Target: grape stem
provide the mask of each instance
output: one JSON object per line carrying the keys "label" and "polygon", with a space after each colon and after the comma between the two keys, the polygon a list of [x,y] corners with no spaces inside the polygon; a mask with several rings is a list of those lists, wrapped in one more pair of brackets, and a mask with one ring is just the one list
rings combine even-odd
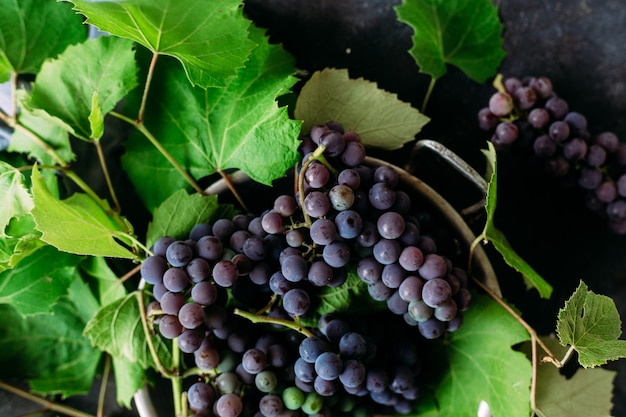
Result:
{"label": "grape stem", "polygon": [[43,405],[46,409],[61,413],[73,417],[94,417],[93,415],[64,405],[58,404],[15,387],[0,381],[0,389],[8,391],[30,401]]}
{"label": "grape stem", "polygon": [[153,53],[146,77],[146,81],[143,92],[139,112],[138,110],[137,122],[138,124],[143,122],[147,100],[148,94],[155,68],[157,59],[159,55],[157,52],[153,52]]}
{"label": "grape stem", "polygon": [[247,212],[249,211],[247,207],[242,198],[236,189],[233,183],[228,175],[222,170],[218,169],[217,171],[220,175],[233,195],[236,199],[240,205],[243,210]]}
{"label": "grape stem", "polygon": [[107,388],[107,383],[111,369],[111,356],[105,353],[105,360],[104,367],[101,380],[101,384],[99,392],[98,399],[96,415],[98,417],[104,417],[104,409],[105,399]]}
{"label": "grape stem", "polygon": [[305,161],[302,166],[300,172],[298,176],[298,186],[300,206],[305,219],[304,224],[305,227],[310,227],[312,223],[311,217],[307,212],[304,207],[304,189],[305,173],[307,169],[313,161],[318,160],[323,163],[335,173],[334,167],[333,169],[323,156],[323,152],[327,149],[324,145],[319,145],[309,156]]}
{"label": "grape stem", "polygon": [[296,331],[307,337],[314,337],[314,335],[311,331],[304,327],[300,324],[294,321],[270,317],[265,315],[259,315],[252,313],[247,312],[239,309],[235,309],[234,314],[247,319],[254,323],[261,323],[274,324],[286,327]]}
{"label": "grape stem", "polygon": [[148,326],[148,322],[145,307],[144,299],[142,290],[137,290],[135,293],[137,298],[140,314],[142,325],[150,353],[160,374],[165,377],[170,378],[176,377],[170,371],[165,368],[160,359],[157,352],[152,339],[152,334]]}
{"label": "grape stem", "polygon": [[434,87],[436,83],[436,78],[435,78],[431,76],[428,88],[424,97],[420,112],[424,114],[429,100],[432,93],[434,89]]}
{"label": "grape stem", "polygon": [[119,213],[121,210],[121,206],[113,185],[110,174],[108,169],[103,150],[101,144],[99,140],[92,140],[92,142],[96,148],[99,160],[102,170],[111,198],[113,202],[113,210]]}

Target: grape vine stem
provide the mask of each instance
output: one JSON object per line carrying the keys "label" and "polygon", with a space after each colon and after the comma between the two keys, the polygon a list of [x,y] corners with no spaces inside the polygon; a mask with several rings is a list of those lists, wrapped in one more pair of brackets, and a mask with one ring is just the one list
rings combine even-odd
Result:
{"label": "grape vine stem", "polygon": [[236,199],[244,211],[249,211],[245,203],[228,175],[222,170],[218,169],[217,171],[220,175],[233,195]]}
{"label": "grape vine stem", "polygon": [[13,386],[0,381],[0,388],[10,392],[28,400],[43,405],[47,409],[51,410],[73,417],[96,417],[91,414],[83,412],[74,408],[59,404],[53,402],[25,391]]}
{"label": "grape vine stem", "polygon": [[[326,148],[324,145],[319,145],[309,156],[305,161],[302,166],[300,172],[298,176],[298,193],[300,204],[304,218],[304,223],[306,227],[310,227],[312,223],[311,217],[307,212],[304,205],[304,188],[305,174],[307,169],[313,161],[318,160],[322,160],[319,158],[323,158],[323,153]],[[323,163],[328,164],[324,157]]]}
{"label": "grape vine stem", "polygon": [[105,399],[107,388],[107,384],[111,369],[111,356],[105,353],[104,352],[105,358],[104,368],[103,370],[98,398],[98,401],[96,415],[98,417],[104,417],[104,409]]}
{"label": "grape vine stem", "polygon": [[286,327],[296,331],[307,337],[314,337],[314,334],[309,330],[297,322],[284,319],[275,318],[264,315],[259,315],[252,313],[247,312],[239,309],[235,309],[234,314],[247,319],[254,323],[261,323],[274,324]]}
{"label": "grape vine stem", "polygon": [[108,168],[103,150],[101,144],[99,140],[92,140],[92,142],[96,148],[99,160],[102,170],[111,198],[113,202],[113,210],[119,213],[121,210],[121,205],[118,198],[114,188]]}

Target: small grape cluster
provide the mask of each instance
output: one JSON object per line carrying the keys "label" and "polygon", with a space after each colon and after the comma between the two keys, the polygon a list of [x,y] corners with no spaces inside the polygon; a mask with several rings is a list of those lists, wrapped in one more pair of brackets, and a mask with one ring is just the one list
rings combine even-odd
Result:
{"label": "small grape cluster", "polygon": [[488,106],[481,109],[478,114],[478,125],[484,130],[492,132],[491,140],[498,151],[509,151],[518,146],[530,146],[534,155],[543,161],[545,172],[559,179],[574,174],[577,185],[586,192],[586,204],[588,208],[606,218],[611,231],[617,234],[626,234],[626,144],[622,143],[613,132],[590,133],[586,117],[580,113],[570,110],[568,102],[557,95],[553,88],[551,80],[546,77],[526,77],[521,79],[510,77],[503,80],[502,89],[490,97]]}
{"label": "small grape cluster", "polygon": [[[258,214],[247,213],[195,225],[185,241],[164,235],[150,249],[154,253],[141,264],[141,274],[155,298],[147,307],[149,317],[163,338],[174,340],[197,379],[187,389],[188,406],[195,414],[228,417],[243,415],[279,416],[285,409],[296,415],[326,413],[338,415],[357,406],[407,414],[418,392],[420,363],[416,356],[419,342],[458,329],[471,299],[465,272],[437,250],[437,242],[422,230],[410,195],[401,189],[399,171],[388,165],[373,167],[364,164],[366,151],[359,137],[333,122],[315,127],[301,142],[302,162],[296,169],[298,186],[294,197],[283,193],[274,199],[272,207]],[[364,294],[383,306],[372,317],[353,311],[344,318],[315,311],[325,291],[344,285],[350,276],[364,289]]]}

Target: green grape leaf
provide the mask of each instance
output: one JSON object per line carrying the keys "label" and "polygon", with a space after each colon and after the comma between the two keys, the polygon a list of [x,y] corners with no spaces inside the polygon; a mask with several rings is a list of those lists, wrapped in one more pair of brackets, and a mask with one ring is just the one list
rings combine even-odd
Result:
{"label": "green grape leaf", "polygon": [[413,45],[409,52],[416,62],[421,71],[437,79],[446,73],[446,64],[457,66],[470,78],[480,83],[495,75],[500,64],[505,55],[502,37],[503,26],[499,19],[497,6],[490,0],[403,0],[403,3],[395,8],[399,21],[404,22],[413,29]]}
{"label": "green grape leaf", "polygon": [[0,304],[11,304],[18,313],[24,316],[43,313],[48,313],[57,300],[67,292],[68,287],[77,275],[76,267],[83,258],[73,255],[59,252],[53,247],[45,246],[25,257],[13,268],[0,273]]}
{"label": "green grape leaf", "polygon": [[[67,48],[58,58],[44,63],[36,78],[28,105],[36,114],[46,117],[77,137],[85,140],[100,139],[104,114],[110,112],[121,99],[137,86],[137,71],[132,41],[112,36],[102,36]],[[95,96],[97,104],[92,104]]]}
{"label": "green grape leaf", "polygon": [[7,237],[5,230],[11,219],[18,216],[29,213],[32,209],[34,205],[33,199],[24,184],[24,178],[21,172],[16,168],[0,160],[0,205],[2,209],[0,212],[0,238]]}
{"label": "green grape leaf", "polygon": [[579,363],[585,368],[603,365],[608,361],[626,357],[626,340],[617,340],[621,334],[621,321],[617,309],[613,300],[606,296],[596,294],[589,290],[586,284],[582,280],[574,293],[558,313],[557,332],[561,344],[570,345],[577,351]]}
{"label": "green grape leaf", "polygon": [[[538,417],[585,417],[590,416],[607,417],[611,416],[613,383],[616,375],[614,371],[599,368],[591,369],[577,369],[572,377],[567,377],[562,374],[560,369],[550,363],[539,363],[537,369],[536,383],[535,412]],[[566,354],[567,348],[560,345],[556,337],[550,336],[548,337],[541,337],[542,341],[557,358],[561,358]],[[531,342],[523,344],[522,349],[530,360],[532,357]]]}
{"label": "green grape leaf", "polygon": [[[146,370],[155,364],[151,356],[142,323],[139,300],[140,292],[136,291],[101,308],[86,325],[84,334],[89,337],[93,345],[115,357],[124,358],[132,363],[136,363]],[[159,336],[153,336],[152,340],[158,355],[167,367],[171,362],[171,354],[164,342]]]}
{"label": "green grape leaf", "polygon": [[124,297],[127,293],[123,283],[115,274],[111,269],[103,257],[88,257],[79,264],[80,272],[85,280],[90,286],[100,305],[104,306]]}
{"label": "green grape leaf", "polygon": [[254,45],[246,35],[251,22],[243,16],[241,0],[193,0],[189,1],[165,0],[134,0],[90,2],[89,0],[70,0],[75,6],[75,10],[87,17],[87,22],[106,32],[125,38],[132,39],[155,53],[172,56],[180,61],[190,82],[204,88],[225,86],[228,79],[235,76],[235,69],[243,67]]}
{"label": "green grape leaf", "polygon": [[333,121],[339,121],[346,130],[358,133],[366,146],[388,149],[399,149],[406,143],[414,140],[415,136],[430,119],[409,104],[398,99],[397,95],[378,88],[377,84],[362,78],[350,79],[348,70],[327,68],[312,75],[302,88],[298,96],[294,113],[295,118],[303,121],[303,132],[309,132],[312,126]]}
{"label": "green grape leaf", "polygon": [[81,42],[87,38],[87,31],[82,23],[82,19],[71,11],[69,6],[58,4],[52,1],[30,0],[0,0],[0,47],[0,83],[7,81],[12,73],[36,73],[45,59],[55,56],[63,51],[70,44]]}
{"label": "green grape leaf", "polygon": [[[151,132],[159,132],[159,142],[193,177],[198,178],[231,168],[238,168],[246,172],[253,180],[267,184],[280,177],[298,160],[299,135],[301,122],[289,119],[286,107],[279,107],[276,101],[277,96],[286,92],[295,83],[293,58],[278,45],[270,45],[261,30],[255,28],[249,32],[258,45],[245,67],[237,72],[237,78],[231,80],[225,88],[210,88],[205,90],[193,87],[185,80],[181,70],[170,61],[160,60],[154,76],[155,82],[164,88],[151,90],[149,101],[155,106],[153,111],[146,115],[145,124]],[[124,166],[146,206],[151,211],[176,191],[186,186],[186,182],[158,151],[136,132],[126,144],[127,151],[122,160]]]}
{"label": "green grape leaf", "polygon": [[491,142],[488,142],[488,150],[483,150],[491,170],[491,174],[486,199],[486,207],[487,217],[484,229],[482,233],[482,238],[492,243],[496,249],[503,257],[506,263],[522,274],[528,286],[536,288],[541,297],[548,299],[551,295],[553,290],[552,286],[548,283],[522,258],[513,249],[503,233],[495,227],[494,220],[497,198],[497,164],[495,148]]}
{"label": "green grape leaf", "polygon": [[9,306],[0,305],[0,314],[4,318],[0,322],[0,376],[5,377],[21,377],[28,376],[32,392],[48,395],[60,394],[63,398],[78,394],[86,394],[92,386],[101,354],[99,350],[92,348],[87,338],[81,335],[85,324],[97,308],[97,303],[87,286],[75,275],[67,295],[59,299],[50,313],[23,317],[14,309]]}
{"label": "green grape leaf", "polygon": [[377,310],[386,309],[386,304],[372,299],[367,290],[367,284],[360,279],[356,272],[355,268],[352,267],[348,269],[348,276],[345,283],[336,287],[323,287],[316,297],[319,299],[319,304],[316,309],[316,313],[320,316],[327,313],[340,312],[365,312],[370,313]]}
{"label": "green grape leaf", "polygon": [[531,364],[524,354],[513,350],[512,346],[527,340],[529,336],[524,327],[499,305],[487,296],[478,295],[474,297],[471,307],[464,314],[464,322],[460,329],[450,334],[445,341],[436,341],[437,345],[429,352],[429,360],[436,369],[431,370],[441,375],[441,379],[434,387],[435,401],[438,406],[438,413],[433,410],[432,400],[427,397],[418,401],[418,408],[429,410],[431,415],[463,417],[475,417],[481,400],[487,402],[494,416],[527,417],[530,411],[529,399],[532,370]]}
{"label": "green grape leaf", "polygon": [[12,219],[5,230],[6,236],[0,239],[0,272],[12,268],[16,265],[23,259],[38,249],[46,245],[40,238],[42,234],[36,230],[34,220],[31,214],[26,214]]}
{"label": "green grape leaf", "polygon": [[[36,166],[32,171],[33,195],[35,206],[32,211],[38,230],[42,232],[42,240],[62,251],[76,254],[134,259],[135,255],[119,243],[116,239],[120,239],[128,244],[126,231],[110,217],[103,207],[87,195],[77,193],[64,200],[59,200],[50,193]],[[102,205],[108,206],[105,200],[101,200]]]}
{"label": "green grape leaf", "polygon": [[[30,157],[35,159],[44,165],[66,164],[74,160],[75,156],[71,149],[70,140],[67,131],[52,120],[45,114],[35,114],[36,110],[29,109],[27,105],[21,105],[18,117],[19,124],[25,127],[43,141],[46,147],[54,151],[63,162],[59,161],[49,154],[44,147],[22,129],[16,129],[13,134],[9,143],[8,151],[22,153]],[[25,90],[18,90],[18,94],[20,102],[24,103],[28,101],[29,97]]]}
{"label": "green grape leaf", "polygon": [[148,382],[147,379],[145,370],[137,363],[130,362],[130,361],[123,357],[113,357],[112,359],[116,388],[116,397],[118,404],[119,404],[131,410],[134,405],[133,401],[135,393],[143,387]]}
{"label": "green grape leaf", "polygon": [[203,196],[197,193],[189,194],[183,188],[173,194],[159,206],[154,209],[153,219],[148,226],[146,244],[149,248],[159,237],[166,236],[170,236],[182,240],[186,239],[192,227],[199,223],[207,222],[216,211],[218,207],[218,201],[217,196]]}

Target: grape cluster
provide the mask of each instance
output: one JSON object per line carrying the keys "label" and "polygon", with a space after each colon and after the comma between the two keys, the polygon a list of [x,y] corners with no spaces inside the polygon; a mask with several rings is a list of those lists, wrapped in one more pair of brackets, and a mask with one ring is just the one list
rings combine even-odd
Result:
{"label": "grape cluster", "polygon": [[[147,306],[148,315],[162,337],[174,340],[197,377],[187,389],[189,408],[198,415],[233,417],[241,415],[278,416],[287,410],[294,415],[328,413],[336,416],[357,406],[407,414],[418,392],[421,363],[416,356],[420,340],[437,338],[459,327],[472,297],[467,288],[467,275],[447,257],[439,253],[435,239],[424,231],[410,195],[399,186],[400,176],[396,169],[387,165],[372,167],[365,164],[365,149],[359,137],[333,122],[315,127],[301,142],[302,161],[296,168],[298,186],[294,196],[282,194],[274,199],[272,207],[258,214],[246,213],[195,225],[185,240],[163,235],[152,245],[152,255],[141,264],[141,274],[155,299]],[[325,291],[347,284],[359,286],[377,312],[369,315],[349,311],[344,317],[316,312]]]}
{"label": "grape cluster", "polygon": [[478,114],[478,124],[484,130],[492,132],[491,140],[498,151],[509,151],[518,146],[531,148],[533,154],[542,160],[545,171],[552,176],[562,178],[573,175],[578,186],[586,192],[586,206],[607,219],[610,230],[617,234],[626,234],[626,144],[622,143],[613,132],[590,133],[586,117],[580,113],[570,110],[568,102],[554,92],[551,80],[546,77],[526,77],[521,79],[510,77],[502,81],[502,90],[495,93],[490,97],[488,106],[481,109]]}

